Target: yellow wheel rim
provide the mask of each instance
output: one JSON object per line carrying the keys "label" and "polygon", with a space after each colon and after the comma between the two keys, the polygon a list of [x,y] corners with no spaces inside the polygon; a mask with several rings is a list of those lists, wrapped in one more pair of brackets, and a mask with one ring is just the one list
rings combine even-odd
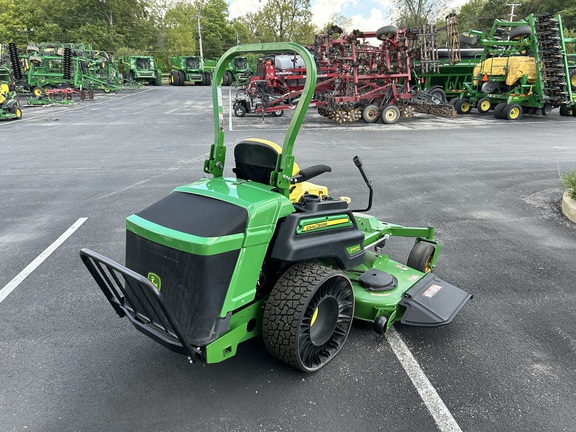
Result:
{"label": "yellow wheel rim", "polygon": [[425,264],[425,272],[427,273],[431,271],[432,269],[431,265],[432,261],[432,255],[430,255],[427,260]]}
{"label": "yellow wheel rim", "polygon": [[481,103],[480,107],[482,111],[488,111],[490,108],[491,103],[490,102],[485,100]]}
{"label": "yellow wheel rim", "polygon": [[311,319],[310,327],[312,327],[314,324],[318,316],[319,310],[320,309],[316,308],[313,315]]}
{"label": "yellow wheel rim", "polygon": [[574,74],[573,76],[572,74],[571,80],[570,78],[571,84],[574,87],[576,87],[576,74]]}
{"label": "yellow wheel rim", "polygon": [[470,104],[468,102],[464,102],[463,104],[462,102],[461,108],[462,112],[466,113],[467,112],[470,110]]}
{"label": "yellow wheel rim", "polygon": [[514,119],[513,120],[518,118],[520,114],[520,109],[516,107],[515,107],[511,109],[509,115],[510,119]]}

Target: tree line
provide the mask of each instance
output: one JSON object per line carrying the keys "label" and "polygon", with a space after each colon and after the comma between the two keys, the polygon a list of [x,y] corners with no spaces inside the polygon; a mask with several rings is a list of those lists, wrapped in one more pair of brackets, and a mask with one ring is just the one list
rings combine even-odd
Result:
{"label": "tree line", "polygon": [[[198,54],[201,34],[204,58],[217,58],[230,47],[240,43],[290,41],[311,45],[315,35],[323,31],[312,24],[311,0],[270,0],[263,2],[259,10],[231,20],[226,0],[68,0],[64,2],[57,0],[0,0],[0,43],[15,42],[19,47],[34,42],[84,43],[96,49],[117,54],[150,54],[166,61],[170,56]],[[488,31],[495,18],[510,19],[511,9],[507,0],[470,0],[458,10],[450,10],[447,0],[396,0],[391,22],[382,23],[382,26],[392,24],[402,27],[420,27],[424,24],[440,24],[448,12],[457,12],[461,30],[474,29]],[[576,2],[572,0],[516,0],[513,19],[518,20],[532,13],[561,13],[567,34],[573,35],[576,28]],[[338,23],[350,32],[348,17],[334,16],[323,28]]]}

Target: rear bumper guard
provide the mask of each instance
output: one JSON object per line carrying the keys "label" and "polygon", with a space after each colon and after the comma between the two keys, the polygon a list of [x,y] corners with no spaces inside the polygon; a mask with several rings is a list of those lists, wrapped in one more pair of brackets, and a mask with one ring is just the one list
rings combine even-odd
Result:
{"label": "rear bumper guard", "polygon": [[162,300],[161,294],[147,278],[104,256],[85,248],[80,251],[80,257],[120,318],[126,316],[134,326],[138,330],[154,340],[174,352],[187,355],[191,362],[204,361],[203,349],[188,344],[179,323],[173,318]]}
{"label": "rear bumper guard", "polygon": [[440,279],[434,273],[429,273],[407,291],[405,296],[398,304],[407,308],[401,320],[401,323],[414,326],[431,327],[435,327],[449,324],[472,297],[472,295],[453,285]]}

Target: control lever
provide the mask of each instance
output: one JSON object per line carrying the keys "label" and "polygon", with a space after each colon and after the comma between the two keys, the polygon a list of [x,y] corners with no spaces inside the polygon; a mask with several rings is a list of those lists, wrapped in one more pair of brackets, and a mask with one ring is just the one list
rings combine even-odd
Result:
{"label": "control lever", "polygon": [[359,210],[351,210],[357,212],[365,212],[370,210],[372,206],[373,198],[373,190],[372,183],[367,176],[363,168],[363,164],[359,157],[360,156],[355,155],[353,159],[354,163],[359,170],[363,178],[363,179],[369,190],[369,197],[368,204],[367,208]]}

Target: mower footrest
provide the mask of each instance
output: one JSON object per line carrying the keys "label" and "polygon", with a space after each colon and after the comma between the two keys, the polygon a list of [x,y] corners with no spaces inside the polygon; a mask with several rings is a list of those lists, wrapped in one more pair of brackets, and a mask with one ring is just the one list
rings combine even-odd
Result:
{"label": "mower footrest", "polygon": [[440,279],[432,273],[429,273],[407,291],[405,296],[398,304],[407,308],[401,321],[404,324],[416,326],[431,327],[441,326],[450,323],[472,296],[472,295],[451,284]]}
{"label": "mower footrest", "polygon": [[82,260],[116,312],[121,317],[127,316],[136,329],[173,351],[187,356],[193,361],[202,360],[202,351],[198,348],[186,343],[186,339],[179,324],[171,315],[165,306],[159,291],[147,278],[112,260],[88,249],[81,249],[80,254]]}

